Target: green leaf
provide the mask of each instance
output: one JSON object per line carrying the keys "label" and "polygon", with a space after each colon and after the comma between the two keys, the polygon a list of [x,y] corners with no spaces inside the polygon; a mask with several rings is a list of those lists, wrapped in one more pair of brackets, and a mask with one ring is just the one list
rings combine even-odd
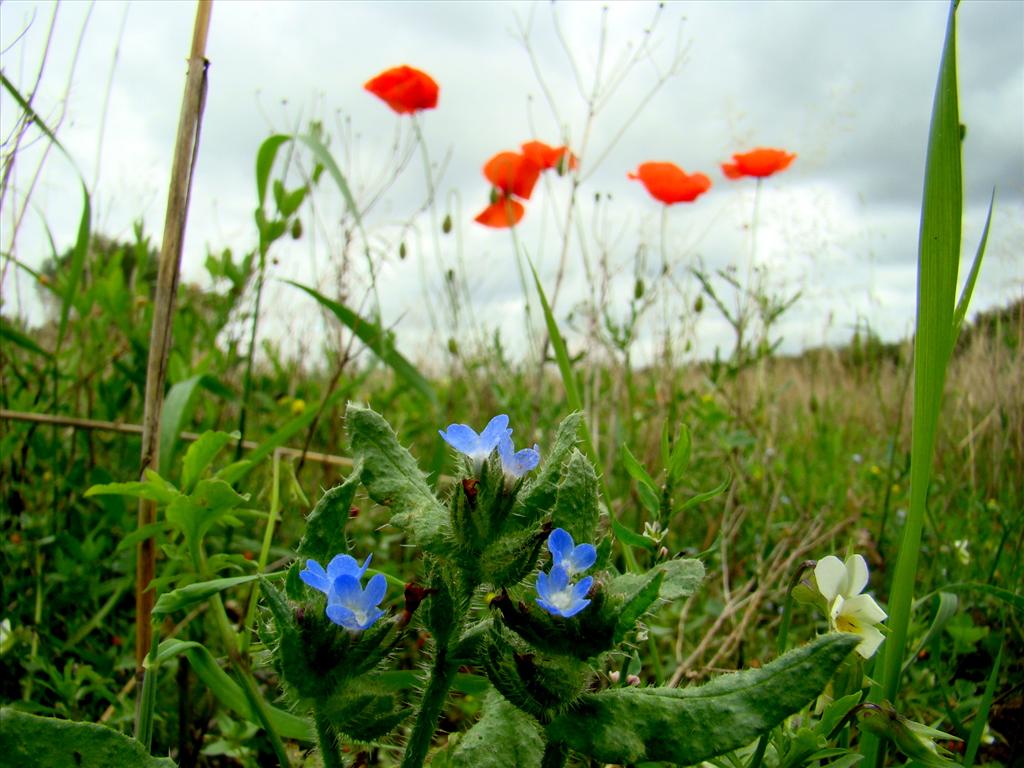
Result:
{"label": "green leaf", "polygon": [[88,254],[90,242],[91,214],[91,205],[87,187],[82,182],[83,206],[76,242],[72,252],[67,280],[62,300],[57,347],[59,349],[65,337],[71,309],[74,303]]}
{"label": "green leaf", "polygon": [[387,365],[395,372],[396,376],[425,398],[434,407],[437,402],[436,394],[428,380],[403,356],[395,348],[390,336],[382,327],[373,321],[362,317],[347,307],[322,295],[314,289],[292,281],[284,281],[308,293],[323,306],[329,310]]}
{"label": "green leaf", "polygon": [[[171,476],[174,459],[175,448],[180,435],[191,419],[195,404],[195,397],[200,386],[208,387],[212,384],[208,380],[213,378],[206,375],[197,375],[173,385],[168,391],[164,401],[160,427],[159,453],[160,461],[160,473],[167,478]],[[211,386],[219,386],[218,382]]]}
{"label": "green leaf", "polygon": [[151,470],[146,470],[146,480],[103,484],[93,486],[86,491],[84,495],[88,497],[99,495],[120,495],[151,500],[161,504],[168,504],[181,496],[180,492],[172,485],[155,472]]}
{"label": "green leaf", "polygon": [[969,768],[973,765],[982,741],[988,722],[989,713],[996,690],[1005,646],[1005,638],[1001,638],[999,648],[981,698],[966,746],[963,761],[963,768]]}
{"label": "green leaf", "polygon": [[[947,365],[952,348],[957,279],[960,259],[962,208],[961,145],[956,62],[956,2],[950,4],[928,139],[919,245],[916,329],[914,351],[914,380],[909,507],[894,573],[889,604],[889,634],[874,673],[882,683],[872,691],[871,701],[896,700],[906,651],[923,526]],[[876,765],[877,740],[866,739],[861,751],[872,756],[868,768]]]}
{"label": "green leaf", "polygon": [[362,470],[362,464],[358,461],[344,482],[324,493],[306,520],[306,529],[297,549],[299,557],[315,559],[325,566],[334,555],[348,553],[349,550],[345,535],[345,528],[349,519],[350,509],[356,492],[359,486]]}
{"label": "green leaf", "polygon": [[544,752],[544,742],[537,722],[510,704],[496,692],[492,690],[484,700],[484,715],[470,730],[463,735],[453,753],[449,765],[453,768],[539,768]]}
{"label": "green leaf", "polygon": [[670,602],[693,594],[703,581],[705,570],[703,564],[697,559],[674,559],[661,564],[654,569],[663,573],[664,577],[658,593],[659,598]]}
{"label": "green leaf", "polygon": [[199,480],[200,476],[220,451],[230,442],[240,438],[237,432],[232,434],[216,431],[209,431],[202,434],[187,450],[183,462],[181,485],[183,493],[191,493]]}
{"label": "green leaf", "polygon": [[[187,656],[192,669],[203,683],[223,705],[254,723],[259,724],[259,720],[243,690],[216,661],[207,648],[199,643],[171,639],[161,642],[157,658],[163,661],[183,653]],[[316,742],[312,723],[293,714],[265,704],[271,724],[280,736],[307,742]]]}
{"label": "green leaf", "polygon": [[22,768],[109,768],[114,765],[123,768],[174,768],[175,764],[171,759],[150,756],[141,743],[109,727],[85,722],[76,722],[28,714],[5,706],[0,712],[0,752],[6,765]]}
{"label": "green leaf", "polygon": [[623,443],[621,447],[623,465],[631,477],[639,484],[648,486],[652,491],[657,492],[658,485],[650,475],[645,468],[635,457],[629,449],[627,445]]}
{"label": "green leaf", "polygon": [[578,450],[573,449],[564,471],[562,482],[559,487],[554,510],[552,516],[552,525],[556,528],[564,528],[573,538],[576,543],[594,543],[599,516],[598,493],[598,481],[592,465]]}
{"label": "green leaf", "polygon": [[626,545],[654,551],[657,547],[654,541],[635,532],[623,525],[613,518],[612,521],[612,531],[616,539]]}
{"label": "green leaf", "polygon": [[711,499],[723,493],[728,487],[730,480],[726,479],[718,486],[708,491],[700,493],[692,497],[682,504],[677,511],[682,512]]}
{"label": "green leaf", "polygon": [[[160,595],[152,611],[154,615],[163,615],[187,608],[197,603],[204,601],[213,595],[235,586],[254,581],[259,578],[261,574],[251,574],[243,576],[220,578],[191,584]],[[272,574],[265,574],[264,578],[282,578],[286,572],[282,571]]]}
{"label": "green leaf", "polygon": [[760,668],[722,676],[705,685],[684,690],[664,688],[614,688],[584,696],[572,710],[554,719],[547,728],[548,738],[565,743],[573,749],[605,763],[633,763],[645,760],[691,765],[742,747],[808,704],[823,690],[835,671],[860,640],[854,636],[831,633]]}
{"label": "green leaf", "polygon": [[389,424],[378,414],[365,407],[350,402],[346,411],[346,422],[354,454],[363,461],[362,481],[374,502],[392,508],[391,523],[409,534],[416,545],[429,552],[443,556],[448,555],[450,529],[447,511],[434,496],[415,460],[399,443]]}
{"label": "green leaf", "polygon": [[167,520],[180,529],[197,563],[202,540],[210,528],[227,516],[229,512],[247,500],[249,495],[241,496],[227,483],[219,479],[205,479],[198,483],[193,493],[189,495],[178,495],[168,505],[165,512]]}
{"label": "green leaf", "polygon": [[544,457],[539,469],[526,482],[518,494],[517,503],[528,523],[542,518],[550,510],[555,501],[564,463],[577,442],[582,413],[574,412],[565,418],[559,426],[552,445],[542,453]]}
{"label": "green leaf", "polygon": [[958,335],[969,306],[986,247],[989,233],[994,205],[995,189],[993,189],[982,235],[969,273],[962,290],[954,315],[954,325],[951,343],[955,344]]}
{"label": "green leaf", "polygon": [[52,357],[51,353],[47,351],[40,346],[31,338],[17,329],[5,318],[0,315],[0,339],[17,345],[28,351],[48,357]]}
{"label": "green leaf", "polygon": [[276,155],[281,146],[293,138],[289,136],[278,134],[269,137],[262,143],[257,153],[256,166],[257,198],[261,210],[266,198],[267,185]]}

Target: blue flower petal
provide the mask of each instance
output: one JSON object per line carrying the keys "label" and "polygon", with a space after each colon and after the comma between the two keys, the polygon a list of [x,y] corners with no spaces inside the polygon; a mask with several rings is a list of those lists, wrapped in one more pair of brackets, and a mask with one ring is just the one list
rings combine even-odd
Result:
{"label": "blue flower petal", "polygon": [[362,600],[362,604],[366,607],[376,607],[385,596],[387,587],[387,581],[385,576],[380,573],[376,573],[369,581],[363,593]]}
{"label": "blue flower petal", "polygon": [[569,557],[572,572],[581,573],[593,566],[597,558],[597,551],[595,545],[585,543],[576,546]]}
{"label": "blue flower petal", "polygon": [[555,565],[561,565],[564,560],[572,555],[574,547],[572,536],[563,528],[556,528],[550,533],[547,543],[548,549],[552,553]]}
{"label": "blue flower petal", "polygon": [[447,433],[439,430],[439,435],[454,448],[462,453],[471,454],[476,451],[479,438],[476,432],[466,425],[458,424],[451,424],[448,428]]}
{"label": "blue flower petal", "polygon": [[306,568],[299,573],[300,579],[308,585],[326,594],[329,592],[330,582],[327,574],[321,565],[316,561],[311,559],[306,561]]}
{"label": "blue flower petal", "polygon": [[588,599],[583,599],[575,602],[559,614],[564,618],[569,618],[577,614],[589,605],[591,601]]}
{"label": "blue flower petal", "polygon": [[497,446],[503,435],[510,435],[512,431],[508,429],[509,417],[504,414],[500,414],[491,419],[480,435],[480,440],[481,444],[490,446],[488,453],[496,446]]}
{"label": "blue flower petal", "polygon": [[348,605],[357,605],[361,599],[363,591],[360,582],[358,578],[347,574],[343,574],[333,581],[332,588],[332,602]]}
{"label": "blue flower petal", "polygon": [[353,630],[361,629],[353,611],[345,606],[338,604],[327,605],[326,614],[331,621],[348,629]]}

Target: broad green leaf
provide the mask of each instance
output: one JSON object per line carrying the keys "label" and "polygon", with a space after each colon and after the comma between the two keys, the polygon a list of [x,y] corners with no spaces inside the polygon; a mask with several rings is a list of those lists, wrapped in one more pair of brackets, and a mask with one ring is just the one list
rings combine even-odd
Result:
{"label": "broad green leaf", "polygon": [[284,281],[308,293],[323,306],[329,310],[387,365],[392,369],[399,378],[429,401],[432,406],[437,402],[436,395],[431,384],[408,360],[397,351],[388,333],[376,322],[362,317],[352,310],[338,302],[329,299],[313,289],[293,281]]}
{"label": "broad green leaf", "polygon": [[312,558],[325,566],[335,555],[348,553],[349,549],[345,534],[345,528],[348,522],[352,503],[360,483],[362,468],[361,462],[357,462],[344,482],[340,485],[326,491],[307,518],[305,532],[297,548],[297,555],[304,558]]}
{"label": "broad green leaf", "polygon": [[33,715],[5,706],[0,712],[0,750],[4,765],[21,768],[128,768],[174,768],[175,764],[171,759],[150,756],[140,742],[109,727],[86,722],[77,722]]}
{"label": "broad green leaf", "polygon": [[[184,653],[187,657],[192,669],[203,683],[216,697],[227,708],[258,724],[259,720],[243,690],[216,661],[207,648],[199,643],[170,639],[159,644],[158,659],[164,661]],[[309,742],[315,742],[314,730],[310,722],[289,712],[265,704],[271,722],[276,732],[283,737]]]}
{"label": "broad green leaf", "polygon": [[578,441],[579,426],[582,420],[582,413],[576,412],[566,417],[559,426],[552,444],[542,452],[543,460],[537,471],[529,478],[521,489],[517,501],[517,506],[521,507],[522,513],[528,523],[539,519],[548,513],[555,501],[564,463]]}
{"label": "broad green leaf", "polygon": [[658,593],[659,598],[670,602],[693,594],[703,581],[705,569],[702,563],[695,559],[673,559],[659,565],[653,569],[665,574]]}
{"label": "broad green leaf", "polygon": [[568,712],[554,719],[547,728],[548,739],[566,743],[576,751],[606,763],[626,764],[647,760],[692,765],[744,746],[811,702],[825,687],[834,672],[859,642],[857,636],[830,634],[791,652],[761,668],[725,675],[705,685],[681,690],[665,688],[614,688],[585,696]]}
{"label": "broad green leaf", "polygon": [[449,764],[452,768],[540,768],[545,746],[537,721],[520,711],[492,690],[485,699],[483,716],[460,740],[452,755]]}
{"label": "broad green leaf", "polygon": [[237,440],[239,436],[237,432],[232,434],[216,431],[209,431],[202,434],[188,449],[183,460],[181,486],[183,493],[192,493],[201,475],[220,451],[230,442]]}
{"label": "broad green leaf", "polygon": [[211,527],[226,517],[230,512],[248,499],[248,495],[241,496],[227,483],[219,479],[206,479],[198,482],[194,492],[189,495],[178,495],[167,506],[165,513],[167,519],[181,530],[193,556],[198,562],[202,539]]}
{"label": "broad green leaf", "polygon": [[556,528],[564,528],[573,538],[576,543],[595,543],[596,531],[599,516],[598,493],[598,481],[592,465],[579,451],[574,449],[565,467],[562,482],[559,486],[554,509],[552,515],[552,525]]}
{"label": "broad green leaf", "polygon": [[448,554],[449,519],[447,511],[434,496],[415,460],[407,450],[400,445],[394,432],[382,417],[365,406],[349,403],[346,413],[346,424],[355,456],[363,460],[362,481],[374,502],[392,508],[391,523],[408,533],[416,545],[429,552],[443,556]]}

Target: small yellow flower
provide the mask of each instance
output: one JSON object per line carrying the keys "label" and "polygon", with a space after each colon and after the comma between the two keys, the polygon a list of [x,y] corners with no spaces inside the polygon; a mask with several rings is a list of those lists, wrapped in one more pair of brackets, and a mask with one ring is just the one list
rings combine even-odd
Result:
{"label": "small yellow flower", "polygon": [[303,413],[306,409],[306,404],[304,400],[300,398],[295,398],[291,403],[290,409],[293,415],[297,416]]}

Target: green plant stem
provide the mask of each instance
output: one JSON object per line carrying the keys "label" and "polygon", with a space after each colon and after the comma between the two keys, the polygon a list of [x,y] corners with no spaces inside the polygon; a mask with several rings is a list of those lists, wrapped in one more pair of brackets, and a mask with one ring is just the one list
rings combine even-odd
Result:
{"label": "green plant stem", "polygon": [[421,768],[427,755],[450,687],[454,679],[457,669],[448,659],[448,648],[439,646],[415,723],[401,763],[402,768]]}
{"label": "green plant stem", "polygon": [[343,764],[337,748],[337,742],[330,723],[317,704],[314,708],[314,720],[320,748],[320,753],[324,768],[342,768]]}
{"label": "green plant stem", "polygon": [[[437,216],[436,195],[436,187],[433,177],[428,148],[423,136],[418,117],[414,112],[411,121],[423,163],[425,178],[428,190],[428,203],[432,241],[436,263],[440,274],[445,274],[442,259]],[[432,326],[435,330],[439,328],[433,306],[433,302],[429,300],[423,303],[430,317]],[[454,299],[452,299],[452,317],[455,321],[458,316]]]}
{"label": "green plant stem", "polygon": [[156,696],[156,688],[158,672],[156,661],[159,634],[154,626],[152,634],[152,643],[145,667],[141,694],[137,700],[137,707],[135,727],[135,737],[148,752],[151,748],[153,727],[153,718]]}
{"label": "green plant stem", "polygon": [[[252,386],[252,377],[254,361],[254,355],[266,268],[266,246],[261,242],[259,254],[259,269],[257,277],[257,289],[250,333],[249,346],[247,356],[242,399],[239,418],[239,438],[236,449],[236,460],[240,460],[244,450],[244,442],[249,399]],[[261,232],[261,241],[263,237]]]}
{"label": "green plant stem", "polygon": [[42,619],[43,593],[42,572],[44,561],[43,553],[37,550],[36,557],[36,582],[32,637],[30,645],[29,662],[28,668],[29,672],[23,692],[23,700],[27,702],[31,699],[33,689],[35,662],[38,654],[39,640],[39,629]]}
{"label": "green plant stem", "polygon": [[568,748],[564,743],[553,741],[548,741],[546,745],[541,764],[541,768],[562,768],[565,766],[569,752]]}
{"label": "green plant stem", "polygon": [[[280,505],[280,454],[277,450],[273,452],[271,496],[269,514],[257,566],[257,572],[262,574],[265,570],[274,533],[279,515]],[[255,619],[258,591],[258,587],[254,584],[249,593],[245,620],[243,625],[243,629],[239,642],[240,649],[243,654],[247,653],[251,640],[253,623]]]}

